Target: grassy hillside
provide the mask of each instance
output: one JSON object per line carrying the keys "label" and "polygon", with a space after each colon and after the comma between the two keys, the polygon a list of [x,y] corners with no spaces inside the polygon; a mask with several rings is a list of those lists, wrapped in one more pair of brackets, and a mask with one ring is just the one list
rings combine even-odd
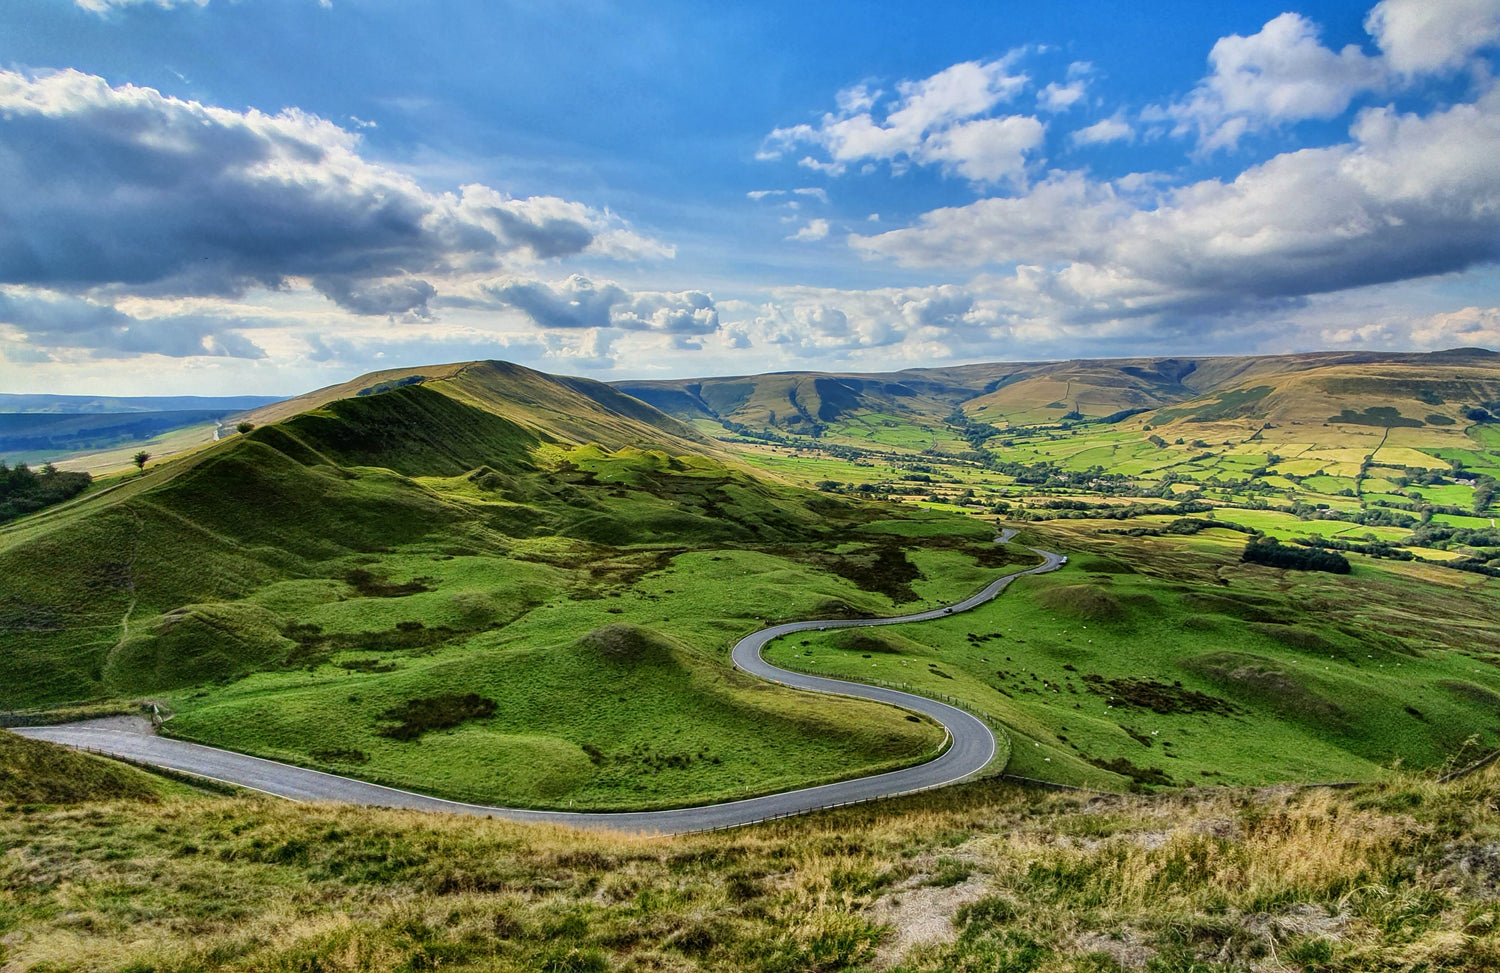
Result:
{"label": "grassy hillside", "polygon": [[1446,785],[1402,774],[1351,790],[1196,790],[1160,797],[1053,795],[991,782],[710,835],[648,839],[410,813],[223,799],[0,811],[0,961],[16,969],[125,970],[723,970],[786,973],[810,970],[1000,970],[1060,973],[1136,970],[1488,971],[1500,964],[1495,892],[1500,879],[1500,778],[1492,770]]}
{"label": "grassy hillside", "polygon": [[856,632],[811,633],[773,645],[767,656],[781,665],[805,671],[906,684],[958,697],[1005,724],[1013,739],[1012,774],[1098,786],[1360,780],[1400,763],[1426,767],[1500,747],[1500,681],[1494,674],[1495,645],[1500,645],[1500,587],[1477,576],[1464,586],[1454,571],[1398,564],[1361,563],[1351,576],[1285,571],[1240,562],[1245,534],[1218,527],[1180,538],[1109,536],[1107,523],[1068,520],[1036,525],[1029,540],[1074,553],[1063,571],[1018,581],[1005,598],[971,613],[925,624]]}
{"label": "grassy hillside", "polygon": [[1103,419],[1118,421],[1130,414],[1165,410],[1160,417],[1144,416],[1135,424],[1249,419],[1319,426],[1347,406],[1359,415],[1369,408],[1407,407],[1402,417],[1424,423],[1428,413],[1459,421],[1466,410],[1500,402],[1500,355],[1478,348],[1426,354],[1348,352],[1255,357],[1130,359],[969,365],[874,374],[778,373],[754,376],[617,383],[617,387],[681,419],[725,432],[819,437],[836,442],[865,438],[859,420],[879,415],[934,433],[943,428],[956,407],[972,420],[1001,427]]}
{"label": "grassy hillside", "polygon": [[[843,699],[817,702],[734,675],[726,660],[732,641],[771,618],[883,612],[945,600],[983,583],[1016,558],[995,553],[990,528],[955,517],[851,503],[760,479],[675,421],[596,382],[560,381],[498,362],[429,375],[379,375],[358,388],[188,458],[105,484],[83,501],[19,521],[0,535],[0,568],[13,580],[0,595],[0,708],[150,697],[176,714],[165,730],[189,738],[466,799],[546,806],[661,806],[736,796],[865,773],[925,759],[942,741],[940,729],[888,708]],[[646,648],[618,659],[595,649],[613,631]],[[866,530],[887,518],[922,526],[907,537]],[[397,732],[413,713],[419,730]]]}
{"label": "grassy hillside", "polygon": [[51,744],[30,740],[0,729],[0,805],[63,805],[89,802],[126,800],[155,802],[158,798],[161,781],[118,762],[71,751]]}

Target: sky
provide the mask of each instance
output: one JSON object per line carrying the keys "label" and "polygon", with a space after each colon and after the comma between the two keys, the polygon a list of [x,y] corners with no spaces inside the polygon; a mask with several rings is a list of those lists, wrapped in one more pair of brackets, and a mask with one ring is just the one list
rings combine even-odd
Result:
{"label": "sky", "polygon": [[1372,349],[1500,348],[1500,0],[1056,2],[700,2],[657,0],[6,0],[0,7],[0,391],[87,394],[293,394],[383,368],[487,358],[606,380],[810,370],[874,371],[969,362]]}

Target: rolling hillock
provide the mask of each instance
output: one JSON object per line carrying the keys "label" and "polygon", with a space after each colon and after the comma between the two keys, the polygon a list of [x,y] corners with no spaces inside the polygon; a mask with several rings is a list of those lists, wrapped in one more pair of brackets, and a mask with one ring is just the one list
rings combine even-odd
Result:
{"label": "rolling hillock", "polygon": [[[881,613],[895,606],[881,579],[855,568],[858,529],[874,520],[923,516],[853,504],[757,476],[690,427],[603,384],[554,378],[504,362],[379,373],[257,413],[254,429],[193,454],[108,482],[78,501],[23,518],[0,534],[0,710],[147,698],[172,714],[166,733],[465,799],[549,806],[645,807],[689,803],[854,776],[920,761],[942,742],[936,728],[875,704],[846,700],[808,712],[794,693],[733,675],[724,653],[734,638],[770,617]],[[965,580],[1011,558],[994,550],[988,528],[941,516],[926,532],[949,553],[929,571],[935,587],[953,570]],[[894,542],[881,549],[913,578],[925,578]],[[390,721],[420,728],[392,735]]]}
{"label": "rolling hillock", "polygon": [[288,653],[273,624],[253,612],[201,608],[234,602],[269,584],[299,578],[345,576],[353,560],[430,539],[465,537],[470,547],[506,547],[504,539],[556,534],[602,545],[671,540],[677,544],[796,539],[819,520],[813,512],[724,461],[693,430],[605,386],[580,380],[560,381],[505,363],[477,363],[470,367],[424,370],[448,377],[405,383],[385,372],[338,388],[351,396],[304,398],[307,409],[164,467],[50,518],[45,513],[0,536],[0,569],[12,578],[0,600],[0,628],[6,635],[0,708],[70,701],[107,693],[148,691],[272,667]]}

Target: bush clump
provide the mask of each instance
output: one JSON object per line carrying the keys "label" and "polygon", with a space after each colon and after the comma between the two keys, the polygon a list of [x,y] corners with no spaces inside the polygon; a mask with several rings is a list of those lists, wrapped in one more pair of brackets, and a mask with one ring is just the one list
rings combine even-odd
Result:
{"label": "bush clump", "polygon": [[383,720],[395,721],[395,725],[377,730],[379,736],[404,741],[418,740],[427,731],[456,727],[469,720],[486,718],[494,714],[497,704],[495,700],[473,693],[463,694],[444,694],[413,699],[399,706],[388,709],[380,715]]}
{"label": "bush clump", "polygon": [[1324,549],[1282,546],[1275,538],[1265,536],[1251,538],[1247,544],[1242,557],[1244,562],[1294,570],[1321,571],[1339,574],[1349,574],[1351,569],[1348,560],[1338,553]]}

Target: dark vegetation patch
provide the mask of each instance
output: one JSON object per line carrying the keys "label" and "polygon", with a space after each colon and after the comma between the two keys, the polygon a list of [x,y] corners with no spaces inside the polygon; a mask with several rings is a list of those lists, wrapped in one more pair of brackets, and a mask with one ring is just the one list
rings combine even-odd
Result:
{"label": "dark vegetation patch", "polygon": [[396,663],[369,659],[354,659],[352,660],[344,660],[337,663],[338,667],[354,672],[367,673],[382,673],[394,671],[400,667]]}
{"label": "dark vegetation patch", "polygon": [[311,756],[316,760],[323,763],[360,764],[367,763],[370,759],[367,753],[361,750],[353,748],[333,748],[329,749],[314,749],[310,751]]}
{"label": "dark vegetation patch", "polygon": [[1203,612],[1229,616],[1243,621],[1268,623],[1277,621],[1281,616],[1273,608],[1275,602],[1269,599],[1204,592],[1189,592],[1182,597],[1185,605]]}
{"label": "dark vegetation patch", "polygon": [[[294,623],[281,631],[299,646],[288,656],[287,665],[314,667],[328,661],[336,653],[348,651],[389,653],[394,652],[421,652],[465,634],[445,626],[429,627],[418,621],[402,621],[391,630],[349,633],[325,633],[319,625]],[[365,663],[357,660],[339,663],[342,667],[356,671],[388,671],[383,669],[364,668]]]}
{"label": "dark vegetation patch", "polygon": [[1234,715],[1239,709],[1223,699],[1182,687],[1180,680],[1169,683],[1158,679],[1128,677],[1107,680],[1096,674],[1087,674],[1082,677],[1086,690],[1092,694],[1103,697],[1115,704],[1139,707],[1164,715],[1179,713],[1209,713],[1226,716]]}
{"label": "dark vegetation patch", "polygon": [[1219,394],[1214,402],[1201,405],[1158,410],[1154,422],[1159,425],[1182,419],[1193,422],[1207,422],[1255,415],[1261,400],[1275,390],[1270,386],[1259,386],[1252,388]]}
{"label": "dark vegetation patch", "polygon": [[862,550],[848,554],[818,554],[810,558],[815,565],[853,583],[862,590],[882,594],[896,604],[918,600],[918,595],[910,586],[911,582],[923,577],[920,571],[907,557],[903,546],[892,541],[865,545]]}
{"label": "dark vegetation patch", "polygon": [[1256,534],[1255,529],[1230,521],[1212,520],[1193,518],[1178,518],[1164,525],[1159,526],[1139,526],[1121,529],[1104,529],[1100,533],[1115,534],[1134,537],[1145,536],[1186,536],[1195,535],[1207,529],[1218,528],[1245,534]]}
{"label": "dark vegetation patch", "polygon": [[671,649],[659,636],[645,629],[626,623],[615,623],[598,628],[579,639],[579,645],[611,663],[628,666],[639,665],[659,665],[669,661],[671,657]]}
{"label": "dark vegetation patch", "polygon": [[1266,706],[1286,717],[1312,723],[1324,729],[1342,729],[1347,714],[1337,703],[1319,694],[1300,677],[1268,658],[1238,652],[1215,652],[1184,661],[1185,667],[1258,704]]}
{"label": "dark vegetation patch", "polygon": [[383,393],[398,388],[419,384],[426,381],[426,377],[421,375],[414,375],[388,382],[379,384],[361,389],[357,392],[357,396],[366,396]]}
{"label": "dark vegetation patch", "polygon": [[344,580],[353,587],[361,596],[386,598],[407,596],[432,590],[424,581],[428,579],[416,579],[400,584],[393,583],[365,569],[357,568],[349,571],[344,575]]}
{"label": "dark vegetation patch", "polygon": [[1343,409],[1339,415],[1331,417],[1327,421],[1331,423],[1353,424],[1388,428],[1405,427],[1420,427],[1425,424],[1420,420],[1402,416],[1397,408],[1386,406],[1367,407],[1361,414],[1347,408]]}
{"label": "dark vegetation patch", "polygon": [[1339,574],[1349,574],[1351,569],[1348,560],[1334,551],[1318,548],[1281,545],[1273,536],[1252,537],[1247,544],[1242,556],[1244,562],[1292,570],[1317,571]]}
{"label": "dark vegetation patch", "polygon": [[1430,425],[1443,426],[1450,426],[1455,424],[1455,420],[1447,415],[1439,414],[1430,414],[1425,417],[1425,421]]}
{"label": "dark vegetation patch", "polygon": [[33,471],[25,464],[19,464],[13,469],[0,460],[0,524],[24,515],[68,500],[85,490],[92,482],[90,474],[83,472],[63,472],[48,464],[39,472]]}
{"label": "dark vegetation patch", "polygon": [[395,721],[395,725],[377,729],[377,735],[403,741],[413,741],[430,731],[455,727],[471,720],[486,718],[493,715],[497,705],[495,700],[474,693],[462,694],[444,694],[413,699],[381,713],[381,720]]}
{"label": "dark vegetation patch", "polygon": [[1113,594],[1097,585],[1067,585],[1049,589],[1041,593],[1037,599],[1039,603],[1050,610],[1067,613],[1095,622],[1119,622],[1128,617],[1125,608]]}
{"label": "dark vegetation patch", "polygon": [[861,633],[853,633],[836,638],[837,646],[846,651],[873,654],[900,654],[902,650],[882,638]]}
{"label": "dark vegetation patch", "polygon": [[0,730],[0,804],[69,804],[93,801],[124,799],[155,802],[157,794],[149,779],[141,772],[117,763],[79,753],[54,744],[32,740]]}
{"label": "dark vegetation patch", "polygon": [[1098,758],[1084,757],[1090,764],[1105,770],[1128,778],[1138,785],[1161,786],[1171,786],[1173,782],[1169,775],[1162,769],[1154,767],[1139,767],[1123,756],[1107,760]]}
{"label": "dark vegetation patch", "polygon": [[1469,682],[1458,680],[1441,680],[1436,684],[1456,697],[1465,702],[1479,705],[1488,709],[1496,715],[1500,715],[1500,695],[1489,689]]}

